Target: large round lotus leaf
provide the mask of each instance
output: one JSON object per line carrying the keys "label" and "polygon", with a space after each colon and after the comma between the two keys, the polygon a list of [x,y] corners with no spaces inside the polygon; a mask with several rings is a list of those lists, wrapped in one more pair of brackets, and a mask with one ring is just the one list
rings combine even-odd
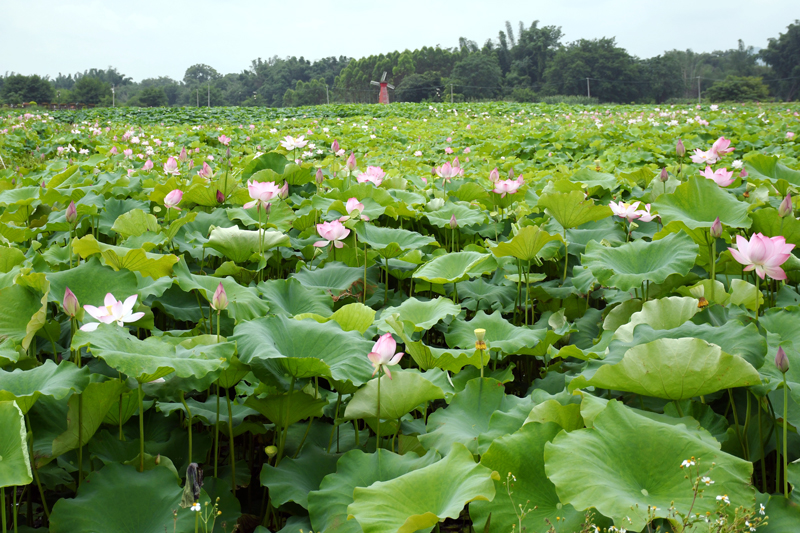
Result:
{"label": "large round lotus leaf", "polygon": [[174,255],[168,254],[164,255],[146,252],[144,248],[134,249],[111,245],[99,242],[90,234],[79,239],[75,238],[71,244],[75,253],[84,259],[97,254],[101,255],[106,264],[116,270],[126,269],[154,279],[170,275],[174,266],[180,259]]}
{"label": "large round lotus leaf", "polygon": [[81,305],[103,305],[104,298],[107,293],[111,292],[120,299],[137,293],[137,280],[135,274],[126,270],[116,271],[110,267],[101,265],[98,257],[93,257],[74,268],[58,272],[48,273],[46,278],[51,282],[49,300],[56,302],[60,305],[63,301],[65,290],[67,286],[76,296]]}
{"label": "large round lotus leaf", "polygon": [[682,232],[668,236],[661,240],[649,242],[642,240],[636,240],[614,248],[604,246],[596,242],[590,242],[581,258],[582,265],[591,269],[592,273],[602,285],[612,286],[624,291],[628,291],[641,285],[646,280],[656,283],[662,283],[672,274],[686,275],[694,265],[699,248],[687,234]]}
{"label": "large round lotus leaf", "polygon": [[[423,371],[434,368],[438,368],[456,373],[461,371],[464,366],[472,365],[480,369],[481,363],[481,354],[472,347],[465,350],[433,347],[427,346],[421,341],[412,341],[409,336],[415,329],[414,324],[400,322],[394,317],[388,317],[385,321],[403,341],[406,352]],[[490,358],[487,352],[483,354],[483,364],[487,364]]]}
{"label": "large round lotus leaf", "polygon": [[251,396],[247,398],[245,405],[256,410],[277,426],[283,428],[301,420],[311,417],[321,417],[323,413],[323,408],[329,404],[326,399],[313,396],[301,391],[293,391],[291,395],[287,393],[275,394],[262,398]]}
{"label": "large round lotus leaf", "polygon": [[416,271],[412,277],[422,279],[431,283],[440,284],[463,281],[471,277],[480,277],[480,273],[470,276],[470,270],[491,257],[491,255],[470,251],[464,251],[442,255],[425,264]]}
{"label": "large round lotus leaf", "polygon": [[346,509],[359,523],[365,533],[384,533],[388,532],[411,533],[431,527],[446,518],[457,518],[466,504],[478,500],[492,500],[495,496],[495,488],[491,478],[497,474],[480,464],[476,464],[472,455],[463,445],[454,444],[447,457],[432,465],[411,472],[387,482],[377,482],[366,488],[356,487],[353,492],[354,502]]}
{"label": "large round lotus leaf", "polygon": [[768,237],[783,236],[787,243],[791,243],[796,245],[800,245],[800,220],[792,216],[780,217],[777,209],[770,208],[756,210],[752,214],[753,224],[752,231],[755,233],[761,233]]}
{"label": "large round lotus leaf", "polygon": [[445,336],[448,345],[465,349],[474,348],[476,340],[474,330],[479,328],[486,329],[485,340],[489,351],[500,351],[505,354],[530,354],[535,346],[546,337],[546,329],[531,329],[527,327],[516,327],[501,317],[501,313],[497,312],[488,315],[481,310],[469,321],[458,320],[452,322]]}
{"label": "large round lotus leaf", "polygon": [[173,531],[173,509],[186,514],[190,512],[179,508],[182,491],[173,474],[168,468],[159,467],[139,473],[133,466],[110,463],[100,470],[90,474],[82,485],[77,497],[73,499],[59,499],[51,511],[50,533],[101,532],[140,533],[164,533],[165,529]]}
{"label": "large round lotus leaf", "polygon": [[631,340],[636,326],[640,324],[646,324],[656,330],[666,330],[676,328],[688,321],[700,310],[697,299],[689,297],[680,297],[676,296],[651,300],[644,303],[640,310],[632,313],[626,323],[617,328],[614,338],[627,341]]}
{"label": "large round lotus leaf", "polygon": [[374,322],[375,310],[359,302],[354,302],[341,307],[331,315],[326,317],[310,313],[306,313],[294,316],[296,319],[301,320],[308,318],[312,318],[318,322],[322,323],[330,321],[336,322],[345,331],[357,331],[362,334],[366,332]]}
{"label": "large round lotus leaf", "polygon": [[510,241],[501,243],[491,249],[492,253],[497,257],[503,257],[512,256],[525,262],[534,260],[543,247],[548,243],[552,241],[564,241],[560,235],[552,235],[536,226],[525,226]]}
{"label": "large round lotus leaf", "polygon": [[27,436],[23,413],[14,401],[0,401],[0,427],[4,428],[0,434],[0,481],[0,487],[23,486],[30,484],[33,480],[28,449]]}
{"label": "large round lotus leaf", "polygon": [[517,292],[517,285],[496,285],[489,283],[483,278],[473,280],[460,282],[457,287],[459,296],[462,300],[463,307],[472,311],[484,310],[508,312],[512,311]]}
{"label": "large round lotus leaf", "polygon": [[[475,531],[506,533],[512,531],[512,526],[518,526],[517,506],[522,505],[531,509],[522,522],[523,528],[532,533],[545,533],[551,530],[545,519],[566,531],[580,531],[585,513],[576,511],[570,504],[563,505],[558,498],[555,487],[545,474],[544,455],[545,444],[553,439],[561,429],[557,424],[551,422],[546,424],[528,423],[515,433],[495,440],[481,459],[481,464],[501,474],[501,479],[495,481],[496,497],[491,501],[474,501],[468,507]],[[511,485],[511,501],[504,484],[507,480]],[[509,473],[517,479],[510,480],[506,478]]]}
{"label": "large round lotus leaf", "polygon": [[229,302],[226,312],[228,316],[238,322],[250,320],[257,317],[265,316],[269,310],[268,304],[258,296],[257,289],[250,287],[244,287],[231,278],[227,277],[223,279],[207,276],[191,274],[185,261],[181,260],[174,268],[175,278],[181,289],[185,291],[198,290],[205,293],[207,301],[211,301],[213,295],[221,282],[226,292]]}
{"label": "large round lotus leaf", "polygon": [[[393,371],[391,380],[387,375],[381,376],[380,405],[380,419],[399,419],[417,407],[437,399],[444,399],[445,395],[441,388],[436,386],[415,371]],[[378,388],[377,379],[373,379],[357,391],[349,402],[345,412],[345,418],[351,419],[360,418],[374,418],[377,412],[378,396]]]}
{"label": "large round lotus leaf", "polygon": [[284,458],[277,467],[267,464],[263,465],[260,476],[261,484],[269,489],[273,506],[278,507],[290,501],[308,509],[308,496],[311,491],[318,490],[324,477],[336,471],[337,462],[340,456],[336,454],[330,454],[315,446],[305,446],[297,458]]}
{"label": "large round lotus leaf", "polygon": [[315,530],[331,533],[362,533],[361,526],[357,520],[347,520],[348,515],[347,508],[353,501],[353,492],[356,487],[369,487],[375,482],[392,480],[410,472],[431,465],[439,459],[439,455],[432,452],[420,457],[413,453],[399,455],[380,448],[376,453],[367,454],[359,450],[349,451],[339,459],[335,473],[326,476],[322,481],[318,490],[308,494],[308,510]]}
{"label": "large round lotus leaf", "polygon": [[328,263],[322,268],[315,268],[312,270],[305,268],[296,273],[292,274],[291,278],[296,279],[305,287],[310,288],[316,288],[333,291],[341,291],[346,290],[352,286],[355,282],[363,279],[363,268],[353,267],[349,267],[342,263]]}
{"label": "large round lotus leaf", "polygon": [[273,313],[284,313],[290,315],[298,315],[306,313],[312,313],[326,317],[332,313],[333,300],[324,290],[317,288],[308,288],[295,278],[270,280],[258,284],[258,291],[269,304]]}
{"label": "large round lotus leaf", "polygon": [[36,331],[43,325],[36,320],[38,313],[43,309],[42,296],[35,291],[23,286],[15,284],[0,290],[0,337],[11,339],[22,344],[23,348],[27,349]]}
{"label": "large round lotus leaf", "polygon": [[723,389],[755,385],[761,382],[758,371],[740,357],[722,352],[720,347],[695,338],[668,339],[664,338],[633,347],[626,352],[620,363],[602,366],[588,383],[599,388],[623,391],[671,400],[684,400],[713,393]]}
{"label": "large round lotus leaf", "polygon": [[477,378],[468,382],[464,390],[455,395],[448,406],[439,409],[428,417],[427,433],[419,436],[420,443],[427,449],[433,449],[445,454],[454,443],[464,444],[472,453],[478,453],[478,437],[489,429],[490,421],[494,412],[508,412],[516,408],[521,404],[527,404],[533,407],[530,397],[522,398],[505,394],[502,384],[496,380],[489,378]]}
{"label": "large round lotus leaf", "polygon": [[[617,401],[611,401],[593,420],[593,428],[561,433],[545,446],[545,473],[555,485],[561,503],[570,504],[580,511],[594,507],[600,513],[613,519],[616,526],[638,531],[645,527],[648,506],[657,507],[654,517],[669,517],[672,504],[679,513],[686,514],[693,503],[694,495],[681,463],[694,456],[698,462],[699,475],[708,475],[715,482],[709,496],[694,501],[693,512],[702,513],[715,511],[718,505],[712,494],[727,494],[733,505],[744,505],[753,500],[754,492],[751,482],[753,467],[751,463],[722,452],[719,444],[712,437],[702,438],[682,425],[669,425],[641,416]],[[698,474],[693,469],[689,474],[693,478]]]}
{"label": "large round lotus leaf", "polygon": [[297,378],[328,377],[336,381],[349,382],[357,386],[367,381],[372,373],[372,367],[367,357],[374,344],[357,333],[344,331],[335,322],[319,323],[313,320],[295,320],[282,316],[275,316],[257,319],[237,325],[231,339],[237,342],[240,361],[251,366],[256,374],[265,369],[269,362],[277,363],[286,373]]}
{"label": "large round lotus leaf", "polygon": [[359,242],[366,243],[371,247],[377,251],[384,257],[390,258],[399,256],[404,250],[417,249],[435,242],[434,237],[424,236],[416,232],[395,228],[376,226],[369,224],[359,224],[356,230]]}
{"label": "large round lotus leaf", "polygon": [[[227,228],[216,227],[212,231],[206,246],[215,249],[226,257],[237,263],[247,262],[253,254],[259,251],[259,231],[242,230],[236,226]],[[288,245],[290,236],[278,231],[261,231],[262,250],[267,250],[274,247]]]}
{"label": "large round lotus leaf", "polygon": [[[788,533],[797,529],[797,524],[800,524],[800,505],[796,500],[797,496],[793,491],[790,495],[790,499],[786,499],[783,495],[773,495],[759,494],[757,498],[757,503],[764,503],[765,507],[766,525],[757,528],[758,533]],[[793,484],[793,488],[798,486]]]}
{"label": "large round lotus leaf", "polygon": [[676,188],[674,193],[660,195],[653,205],[653,210],[659,213],[664,226],[675,220],[683,222],[688,228],[710,228],[718,216],[723,225],[735,228],[748,228],[751,224],[748,214],[748,204],[737,200],[729,193],[721,188],[712,180],[697,176],[693,176]]}
{"label": "large round lotus leaf", "polygon": [[612,215],[611,209],[603,205],[595,205],[593,200],[585,198],[584,191],[576,190],[568,193],[552,192],[543,194],[539,197],[538,206],[545,208],[550,215],[564,228],[569,229],[577,227],[585,223],[598,220]]}
{"label": "large round lotus leaf", "polygon": [[416,331],[428,330],[441,320],[448,316],[457,316],[461,311],[461,307],[455,304],[450,299],[442,297],[426,301],[421,301],[416,298],[412,297],[405,300],[400,306],[383,308],[381,316],[376,323],[377,328],[384,332],[390,331],[391,327],[386,323],[386,319],[394,314],[398,315],[399,320],[413,323]]}
{"label": "large round lotus leaf", "polygon": [[87,443],[99,428],[111,406],[118,400],[125,387],[123,382],[115,379],[103,382],[93,382],[88,384],[80,396],[72,395],[68,400],[67,430],[52,441],[52,456],[57,456],[78,447],[80,430],[80,442]]}
{"label": "large round lotus leaf", "polygon": [[790,184],[800,187],[800,171],[791,169],[780,163],[778,156],[773,156],[752,152],[747,156],[746,167],[747,171],[752,179],[766,179],[777,185],[778,180],[784,180]]}
{"label": "large round lotus leaf", "polygon": [[482,210],[470,208],[466,204],[447,202],[443,207],[436,211],[425,213],[430,223],[440,228],[449,228],[452,216],[455,216],[458,227],[466,227],[485,223],[486,219],[486,213]]}
{"label": "large round lotus leaf", "polygon": [[72,362],[63,362],[59,365],[48,359],[44,364],[30,370],[24,370],[18,369],[11,372],[0,371],[0,401],[15,401],[23,413],[27,413],[41,395],[50,396],[59,400],[64,398],[73,391],[80,392],[89,384],[89,370],[87,366],[79,370]]}
{"label": "large round lotus leaf", "polygon": [[94,332],[77,331],[72,341],[72,348],[77,350],[85,346],[94,356],[102,359],[114,369],[143,383],[148,382],[175,372],[177,376],[184,378],[194,377],[199,379],[209,373],[227,367],[227,359],[219,357],[213,345],[199,345],[190,350],[179,349],[153,336],[143,341],[131,335],[126,328],[121,328],[116,325],[101,324]]}

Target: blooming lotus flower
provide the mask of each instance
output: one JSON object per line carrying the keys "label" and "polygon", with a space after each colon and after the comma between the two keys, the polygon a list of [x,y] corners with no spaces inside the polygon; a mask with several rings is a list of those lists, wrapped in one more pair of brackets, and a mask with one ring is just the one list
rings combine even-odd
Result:
{"label": "blooming lotus flower", "polygon": [[223,134],[218,137],[218,141],[222,144],[226,146],[228,146],[230,143],[232,139]]}
{"label": "blooming lotus flower", "polygon": [[213,175],[213,170],[208,163],[204,161],[201,170],[197,172],[197,176],[198,175],[204,178],[209,179],[214,176]]}
{"label": "blooming lotus flower", "polygon": [[368,357],[374,368],[373,376],[382,368],[390,379],[392,379],[388,366],[394,366],[398,364],[402,358],[404,354],[403,352],[395,353],[396,349],[396,342],[390,333],[386,333],[379,338],[368,355]]}
{"label": "blooming lotus flower", "polygon": [[786,136],[787,139],[791,139],[794,138],[795,134],[794,132],[788,131],[785,136]]}
{"label": "blooming lotus flower", "polygon": [[643,222],[650,222],[659,216],[651,214],[650,210],[651,206],[650,204],[646,204],[644,210],[638,210],[634,213],[639,215],[639,219]]}
{"label": "blooming lotus flower", "polygon": [[219,312],[223,310],[228,306],[228,302],[227,295],[222,283],[220,283],[215,291],[211,301],[211,306],[214,310]]}
{"label": "blooming lotus flower", "polygon": [[353,212],[356,211],[361,219],[367,221],[370,219],[363,215],[364,205],[358,201],[358,199],[354,197],[347,200],[345,207],[348,215],[340,217],[339,220],[343,222],[352,218],[354,218]]}
{"label": "blooming lotus flower", "polygon": [[492,192],[496,193],[501,195],[501,198],[503,198],[508,194],[512,194],[516,193],[519,188],[524,184],[524,180],[522,174],[515,180],[510,179],[506,180],[500,180],[495,183],[495,188]]}
{"label": "blooming lotus flower", "polygon": [[180,211],[181,209],[177,206],[182,199],[183,191],[176,189],[165,196],[164,200],[164,204],[167,209],[174,209]]}
{"label": "blooming lotus flower", "polygon": [[445,204],[445,200],[441,198],[434,198],[427,202],[426,207],[425,205],[425,210],[429,212],[434,212],[442,208]]}
{"label": "blooming lotus flower", "polygon": [[358,183],[363,183],[370,182],[377,186],[381,184],[386,173],[380,167],[372,166],[367,167],[367,171],[360,174],[356,177]]}
{"label": "blooming lotus flower", "polygon": [[334,221],[317,224],[317,230],[319,235],[325,240],[314,243],[314,247],[324,247],[331,243],[331,241],[336,248],[341,248],[345,245],[341,241],[350,234],[350,230],[345,227],[339,220],[334,220]]}
{"label": "blooming lotus flower", "polygon": [[123,149],[123,154],[125,157],[126,158],[130,158],[133,156],[133,152],[132,149],[125,149],[124,151]]}
{"label": "blooming lotus flower", "polygon": [[713,181],[722,187],[727,187],[736,180],[733,177],[733,171],[729,171],[725,168],[719,169],[712,171],[711,167],[707,166],[705,170],[699,173],[704,177]]}
{"label": "blooming lotus flower", "polygon": [[149,158],[144,164],[142,168],[142,170],[148,171],[153,169],[154,168],[154,164],[153,163]]}
{"label": "blooming lotus flower", "polygon": [[179,175],[180,173],[177,160],[172,156],[170,156],[167,161],[163,166],[163,169],[166,175]]}
{"label": "blooming lotus flower", "polygon": [[731,253],[735,260],[745,266],[744,271],[750,271],[755,270],[757,275],[763,280],[766,275],[777,280],[786,280],[786,274],[780,266],[788,259],[795,244],[787,244],[783,236],[767,237],[760,233],[754,233],[748,242],[744,237],[737,235],[736,248],[730,248]]}
{"label": "blooming lotus flower", "polygon": [[642,215],[636,211],[640,203],[639,201],[630,204],[619,201],[618,203],[612,202],[609,205],[614,215],[626,219],[630,222],[639,218]]}
{"label": "blooming lotus flower", "polygon": [[63,301],[62,306],[66,314],[71,317],[75,317],[80,309],[80,306],[77,298],[71,290],[67,287],[66,287]]}
{"label": "blooming lotus flower", "polygon": [[288,150],[292,150],[299,149],[304,147],[308,144],[308,140],[304,140],[304,136],[300,136],[296,138],[287,135],[284,139],[280,142],[281,146]]}
{"label": "blooming lotus flower", "polygon": [[124,302],[116,300],[112,293],[108,293],[105,297],[103,307],[97,307],[89,305],[84,305],[84,310],[99,322],[85,324],[79,329],[89,332],[96,330],[100,323],[110,324],[116,322],[118,326],[124,326],[124,323],[135,322],[143,317],[145,313],[141,312],[131,313],[139,295],[133,295],[127,298]]}
{"label": "blooming lotus flower", "polygon": [[714,142],[710,151],[716,154],[720,159],[729,153],[733,152],[736,149],[730,147],[731,141],[721,136],[717,141]]}
{"label": "blooming lotus flower", "polygon": [[259,182],[247,180],[248,191],[253,201],[247,203],[243,206],[246,210],[257,205],[259,209],[263,207],[266,208],[269,204],[270,201],[280,193],[280,188],[273,182]]}
{"label": "blooming lotus flower", "polygon": [[463,169],[457,164],[457,157],[452,166],[450,162],[445,162],[442,166],[434,168],[434,173],[448,183],[452,178],[460,176],[463,172]]}
{"label": "blooming lotus flower", "polygon": [[706,152],[699,149],[695,149],[695,154],[691,156],[692,162],[698,164],[712,164],[716,163],[720,159],[717,153],[710,150]]}

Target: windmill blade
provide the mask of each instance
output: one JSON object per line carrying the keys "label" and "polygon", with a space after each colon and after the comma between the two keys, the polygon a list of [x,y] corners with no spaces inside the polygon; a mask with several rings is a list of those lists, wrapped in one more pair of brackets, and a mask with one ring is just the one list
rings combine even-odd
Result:
{"label": "windmill blade", "polygon": [[383,82],[385,81],[387,74],[387,73],[385,70],[383,73],[380,81]]}
{"label": "windmill blade", "polygon": [[393,89],[394,90],[395,88],[396,87],[391,84],[388,84],[387,82],[387,86],[389,89]]}
{"label": "windmill blade", "polygon": [[371,85],[380,86],[380,83],[376,81],[371,81],[370,83]]}

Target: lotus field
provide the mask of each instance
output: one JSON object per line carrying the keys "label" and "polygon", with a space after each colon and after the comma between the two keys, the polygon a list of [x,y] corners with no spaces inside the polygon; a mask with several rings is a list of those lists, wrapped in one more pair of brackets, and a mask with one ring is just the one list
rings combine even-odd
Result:
{"label": "lotus field", "polygon": [[800,522],[800,366],[800,222],[796,217],[800,192],[800,106],[571,106],[495,104],[336,106],[287,109],[119,109],[5,115],[0,124],[0,467],[3,531],[67,533],[272,532],[380,533],[426,531],[479,532],[791,532]]}

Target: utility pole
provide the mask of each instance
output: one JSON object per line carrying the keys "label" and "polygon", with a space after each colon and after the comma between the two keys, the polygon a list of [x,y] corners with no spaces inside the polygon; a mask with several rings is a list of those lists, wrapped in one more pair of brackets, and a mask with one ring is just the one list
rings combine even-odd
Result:
{"label": "utility pole", "polygon": [[698,76],[697,78],[698,82],[698,105],[702,104],[701,103],[701,77]]}
{"label": "utility pole", "polygon": [[115,88],[113,85],[111,89],[112,93],[112,107],[115,107]]}
{"label": "utility pole", "polygon": [[196,104],[199,109],[199,89],[196,89]]}
{"label": "utility pole", "polygon": [[587,83],[587,97],[591,98],[590,89],[590,78],[587,77],[586,79]]}
{"label": "utility pole", "polygon": [[330,104],[328,88],[328,86],[329,85],[325,84],[326,90],[326,98],[327,104]]}

